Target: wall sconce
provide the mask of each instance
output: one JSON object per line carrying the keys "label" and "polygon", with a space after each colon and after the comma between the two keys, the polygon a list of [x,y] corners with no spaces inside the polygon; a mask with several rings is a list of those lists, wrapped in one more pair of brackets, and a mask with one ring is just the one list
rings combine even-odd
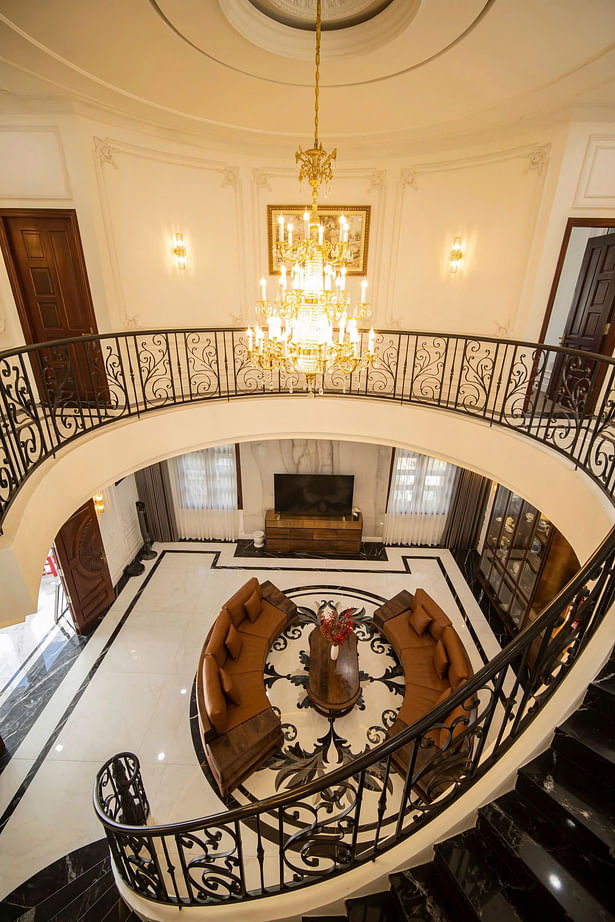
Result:
{"label": "wall sconce", "polygon": [[102,493],[98,493],[93,496],[93,499],[95,510],[98,515],[103,515],[105,507],[104,502],[104,497]]}
{"label": "wall sconce", "polygon": [[449,270],[451,274],[455,274],[463,267],[464,250],[461,236],[456,236],[455,238],[449,254]]}
{"label": "wall sconce", "polygon": [[173,252],[176,258],[176,262],[178,269],[186,269],[186,249],[183,240],[183,234],[178,232],[175,235],[175,245],[173,249]]}

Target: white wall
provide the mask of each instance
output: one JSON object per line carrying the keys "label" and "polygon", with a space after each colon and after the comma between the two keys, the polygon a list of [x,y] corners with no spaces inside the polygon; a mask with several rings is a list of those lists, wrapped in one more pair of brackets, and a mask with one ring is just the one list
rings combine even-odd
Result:
{"label": "white wall", "polygon": [[116,485],[112,483],[103,490],[105,511],[97,516],[112,582],[114,587],[122,575],[125,567],[132,561],[142,544],[140,528],[135,506],[138,496],[135,481],[133,475],[129,475]]}
{"label": "white wall", "polygon": [[368,399],[304,398],[295,396],[258,398],[198,405],[145,415],[141,420],[131,419],[97,431],[71,443],[34,471],[16,498],[7,515],[0,541],[0,584],[3,588],[3,606],[17,616],[29,613],[40,578],[40,568],[54,535],[70,513],[107,482],[168,456],[171,445],[177,454],[216,444],[260,440],[266,438],[330,439],[405,447],[440,457],[499,481],[541,509],[570,542],[579,559],[584,562],[615,521],[615,512],[606,496],[567,459],[514,432],[474,419],[414,405],[399,406]]}
{"label": "white wall", "polygon": [[[42,110],[39,115],[0,114],[0,149],[9,165],[0,178],[0,200],[3,207],[74,207],[77,212],[99,329],[106,330],[248,324],[253,321],[253,306],[267,262],[266,205],[305,203],[307,191],[299,187],[292,148],[282,161],[258,151],[222,149],[202,142],[189,144],[170,132],[163,135],[135,123],[111,124],[91,118]],[[539,261],[566,143],[566,131],[552,127],[509,139],[424,157],[386,158],[377,146],[360,161],[345,157],[342,145],[327,204],[369,204],[372,209],[368,270],[375,326],[519,336],[529,321],[527,302],[533,291],[527,267]],[[4,267],[0,267],[0,349],[21,341],[21,333]],[[467,252],[462,272],[454,278],[447,270],[447,255],[455,235],[463,235]],[[178,271],[171,252],[173,233],[182,231],[188,251],[188,269]],[[359,279],[350,279],[350,290],[359,295]]]}
{"label": "white wall", "polygon": [[382,538],[391,456],[391,447],[362,443],[307,439],[285,439],[281,440],[262,440],[241,443],[240,449],[243,501],[243,518],[244,532],[250,534],[255,530],[264,528],[265,511],[274,507],[273,473],[318,473],[351,474],[355,476],[353,504],[363,512],[363,538]]}

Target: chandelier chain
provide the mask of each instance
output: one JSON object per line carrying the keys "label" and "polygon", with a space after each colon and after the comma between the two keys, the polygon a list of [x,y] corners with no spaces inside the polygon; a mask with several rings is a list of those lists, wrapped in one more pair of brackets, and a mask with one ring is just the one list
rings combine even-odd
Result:
{"label": "chandelier chain", "polygon": [[315,109],[314,146],[318,149],[319,115],[319,84],[320,62],[321,25],[321,0],[317,0],[316,38],[315,67]]}

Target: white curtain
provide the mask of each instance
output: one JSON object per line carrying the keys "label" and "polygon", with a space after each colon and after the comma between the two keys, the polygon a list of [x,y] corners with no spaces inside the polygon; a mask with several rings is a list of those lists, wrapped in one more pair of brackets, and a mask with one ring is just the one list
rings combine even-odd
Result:
{"label": "white curtain", "polygon": [[410,451],[397,448],[384,530],[384,543],[391,544],[432,546],[440,544],[447,520],[457,468],[447,462]]}
{"label": "white curtain", "polygon": [[235,540],[238,534],[237,487],[235,446],[231,444],[202,450],[175,457],[167,460],[174,510],[179,537],[187,539],[210,539]]}

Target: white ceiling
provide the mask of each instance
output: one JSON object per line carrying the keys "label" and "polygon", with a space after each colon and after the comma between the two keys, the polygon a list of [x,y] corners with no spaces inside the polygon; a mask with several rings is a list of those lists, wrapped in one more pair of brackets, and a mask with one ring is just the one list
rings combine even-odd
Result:
{"label": "white ceiling", "polygon": [[[374,145],[399,149],[405,145],[515,130],[568,117],[572,109],[615,106],[615,3],[610,0],[393,0],[367,22],[323,32],[321,72],[321,135],[325,146],[343,142],[346,151]],[[244,143],[267,143],[288,149],[289,139],[310,140],[313,115],[314,32],[282,24],[262,11],[268,4],[239,0],[0,0],[0,88],[28,106],[28,99],[51,98],[57,104],[88,103],[171,128]],[[324,0],[344,16],[371,5],[363,0]],[[305,7],[305,0],[270,0],[269,7]]]}

